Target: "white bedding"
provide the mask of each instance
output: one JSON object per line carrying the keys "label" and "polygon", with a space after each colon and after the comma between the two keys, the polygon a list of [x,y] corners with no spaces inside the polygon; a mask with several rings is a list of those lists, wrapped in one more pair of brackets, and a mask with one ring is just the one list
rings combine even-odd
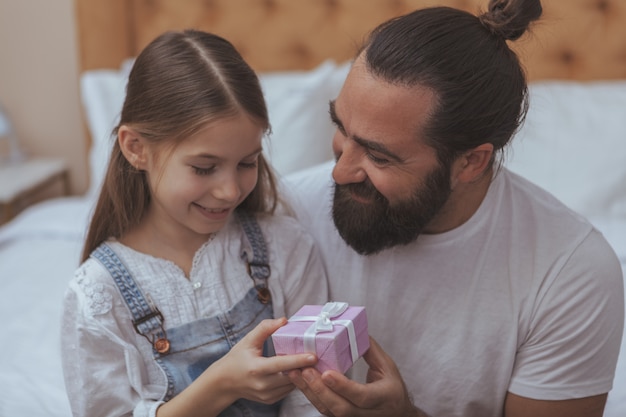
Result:
{"label": "white bedding", "polygon": [[[102,176],[108,153],[109,133],[117,117],[124,91],[125,67],[118,71],[94,71],[84,74],[82,81],[83,99],[92,136],[95,142],[90,158],[92,181],[87,196],[50,200],[29,208],[9,224],[0,228],[0,335],[3,351],[0,357],[0,416],[67,417],[70,413],[64,390],[59,357],[59,322],[62,294],[78,263],[86,225]],[[531,110],[526,124],[515,140],[513,149],[507,155],[507,166],[543,186],[592,221],[605,235],[616,251],[626,272],[626,163],[626,143],[623,139],[626,123],[622,115],[626,105],[626,81],[595,84],[549,82],[531,86]],[[348,67],[327,62],[312,71],[295,73],[264,74],[261,81],[266,93],[274,133],[266,145],[268,155],[281,175],[331,159],[330,144],[333,129],[327,117],[328,100],[335,97]],[[609,395],[605,417],[626,417],[626,344],[623,344],[613,391]]]}
{"label": "white bedding", "polygon": [[91,208],[91,202],[84,198],[63,198],[48,201],[32,207],[6,226],[0,229],[0,319],[0,331],[3,353],[0,358],[0,416],[23,416],[44,417],[69,416],[70,412],[64,388],[60,362],[60,344],[59,329],[62,297],[68,282],[78,264],[86,220]]}

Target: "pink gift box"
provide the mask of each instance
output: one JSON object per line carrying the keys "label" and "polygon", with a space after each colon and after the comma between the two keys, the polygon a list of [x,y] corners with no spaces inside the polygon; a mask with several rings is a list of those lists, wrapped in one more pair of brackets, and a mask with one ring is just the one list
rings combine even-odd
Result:
{"label": "pink gift box", "polygon": [[[369,338],[367,328],[367,319],[364,307],[350,306],[345,303],[328,303],[324,306],[318,305],[305,305],[292,316],[287,324],[273,333],[272,338],[276,355],[283,355],[308,352],[315,353],[318,358],[317,368],[319,372],[331,369],[344,373],[369,349]],[[353,344],[350,343],[351,326],[353,330]],[[327,313],[322,312],[331,311],[330,318]],[[336,314],[338,310],[342,312]]]}

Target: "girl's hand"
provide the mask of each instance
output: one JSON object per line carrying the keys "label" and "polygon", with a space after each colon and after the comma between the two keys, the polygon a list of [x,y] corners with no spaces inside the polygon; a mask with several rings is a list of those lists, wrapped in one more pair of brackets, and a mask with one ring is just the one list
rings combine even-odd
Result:
{"label": "girl's hand", "polygon": [[250,332],[223,357],[208,368],[190,385],[174,398],[157,408],[157,417],[216,416],[235,401],[242,398],[268,404],[272,404],[283,398],[295,388],[286,375],[287,371],[314,366],[318,359],[312,354],[303,354],[269,357],[262,357],[264,342],[279,328],[288,322],[285,318],[270,320],[264,320]]}
{"label": "girl's hand", "polygon": [[229,391],[234,401],[239,398],[244,398],[262,403],[271,404],[285,397],[295,387],[290,381],[286,374],[290,370],[313,366],[317,361],[315,355],[309,353],[269,357],[262,357],[264,342],[279,328],[288,323],[285,318],[265,320],[260,323],[239,342],[222,358],[204,372],[218,372],[223,388]]}

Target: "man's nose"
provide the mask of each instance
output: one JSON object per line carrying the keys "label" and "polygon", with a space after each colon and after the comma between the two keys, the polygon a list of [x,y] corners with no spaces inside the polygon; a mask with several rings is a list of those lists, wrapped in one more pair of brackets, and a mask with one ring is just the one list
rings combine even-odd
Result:
{"label": "man's nose", "polygon": [[346,145],[341,147],[340,152],[336,152],[337,161],[332,173],[334,181],[338,184],[361,183],[368,177],[362,165],[363,161],[362,158],[364,157],[355,146]]}

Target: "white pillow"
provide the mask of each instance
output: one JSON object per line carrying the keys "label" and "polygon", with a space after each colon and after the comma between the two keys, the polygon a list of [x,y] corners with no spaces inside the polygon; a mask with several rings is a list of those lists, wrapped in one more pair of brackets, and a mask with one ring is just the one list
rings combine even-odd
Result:
{"label": "white pillow", "polygon": [[[331,144],[334,129],[328,115],[328,102],[336,97],[348,72],[349,64],[338,65],[331,61],[326,61],[313,70],[269,73],[261,73],[259,77],[266,99],[273,134],[265,142],[266,154],[278,174],[283,175],[333,158]],[[90,183],[88,194],[97,194],[102,183],[113,142],[111,131],[118,122],[125,95],[127,78],[133,59],[128,59],[119,70],[97,70],[87,71],[81,75],[81,95],[92,142],[89,154]]]}
{"label": "white pillow", "polygon": [[81,96],[86,116],[88,128],[91,138],[91,146],[89,152],[89,168],[90,180],[87,195],[93,196],[98,194],[105,174],[111,149],[113,144],[112,129],[117,125],[125,96],[125,91],[129,66],[124,64],[120,70],[93,70],[84,72],[80,77]]}
{"label": "white pillow", "polygon": [[267,156],[278,174],[283,175],[324,162],[333,158],[331,142],[335,129],[328,114],[329,102],[337,96],[349,69],[349,64],[337,65],[332,61],[326,61],[312,71],[273,73],[260,74],[260,80],[267,102],[272,132],[265,146]]}
{"label": "white pillow", "polygon": [[626,218],[626,81],[610,81],[586,83],[579,82],[547,81],[530,84],[530,108],[525,124],[513,140],[506,166],[549,191],[571,208],[589,218],[608,217]]}

